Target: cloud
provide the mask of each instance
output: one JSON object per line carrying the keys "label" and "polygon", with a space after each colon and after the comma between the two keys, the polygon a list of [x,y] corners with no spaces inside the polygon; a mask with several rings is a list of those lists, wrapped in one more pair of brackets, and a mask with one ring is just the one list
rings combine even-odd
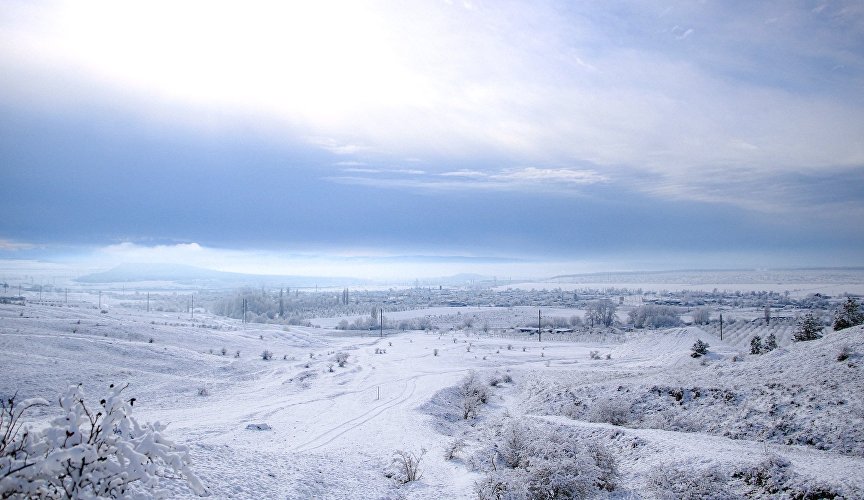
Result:
{"label": "cloud", "polygon": [[[525,167],[490,171],[468,170],[447,171],[435,174],[422,171],[384,170],[367,171],[359,169],[346,169],[342,171],[354,174],[370,173],[381,174],[374,177],[356,176],[331,176],[326,179],[338,183],[377,187],[418,189],[425,190],[463,190],[503,191],[536,190],[575,194],[574,187],[608,182],[609,178],[593,170],[560,168],[550,169],[531,167]],[[408,178],[392,175],[401,173],[411,173],[414,177]]]}
{"label": "cloud", "polygon": [[[228,2],[102,2],[12,3],[0,15],[0,89],[6,106],[31,105],[91,109],[94,102],[186,124],[194,131],[211,125],[214,116],[267,124],[270,137],[289,137],[343,158],[336,166],[392,165],[394,158],[443,158],[463,168],[444,171],[383,168],[376,185],[425,189],[571,189],[602,182],[625,182],[628,175],[640,179],[639,190],[654,195],[746,207],[785,206],[779,194],[766,201],[743,182],[715,180],[718,176],[746,177],[756,184],[783,177],[792,191],[795,178],[864,167],[864,55],[859,49],[864,8],[854,0],[799,7],[780,1],[761,2],[745,10],[735,3],[682,2],[670,8],[666,2],[589,1],[571,5],[549,2],[472,2],[470,10],[458,2],[426,2],[399,9],[380,2],[327,0],[320,2],[257,2],[241,6]],[[373,185],[363,174],[331,177],[336,182]],[[507,170],[483,165],[502,165],[502,160],[529,168]],[[561,169],[568,164],[586,165],[585,169]]]}
{"label": "cloud", "polygon": [[34,244],[12,241],[4,239],[0,239],[0,251],[15,251],[30,250],[38,247]]}

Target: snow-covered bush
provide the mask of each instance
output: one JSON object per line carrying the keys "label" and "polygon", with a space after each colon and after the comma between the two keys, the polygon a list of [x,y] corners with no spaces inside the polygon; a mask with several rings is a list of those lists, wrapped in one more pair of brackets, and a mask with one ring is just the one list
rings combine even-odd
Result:
{"label": "snow-covered bush", "polygon": [[808,313],[798,321],[796,329],[793,335],[793,340],[796,342],[816,340],[822,337],[822,333],[823,327],[812,313]]}
{"label": "snow-covered bush", "polygon": [[750,347],[750,354],[755,354],[757,355],[763,353],[762,341],[760,336],[757,335],[751,338]]}
{"label": "snow-covered bush", "polygon": [[340,367],[344,367],[346,364],[349,356],[348,353],[344,352],[337,352],[334,356],[334,360],[338,365]]}
{"label": "snow-covered bush", "polygon": [[710,308],[704,307],[697,309],[692,313],[693,317],[693,324],[700,324],[704,325],[710,323],[710,318],[711,312]]}
{"label": "snow-covered bush", "polygon": [[717,469],[713,468],[700,472],[674,466],[661,466],[653,470],[648,477],[648,487],[659,499],[680,500],[715,499],[734,498],[733,493],[726,488],[727,476]]}
{"label": "snow-covered bush", "polygon": [[698,339],[691,348],[692,353],[691,356],[695,358],[699,357],[708,353],[708,348],[711,346],[700,339]]}
{"label": "snow-covered bush", "polygon": [[629,419],[630,413],[630,409],[621,402],[615,402],[608,400],[602,400],[595,404],[591,414],[590,421],[597,422],[607,423],[618,426],[626,424]]}
{"label": "snow-covered bush", "polygon": [[401,450],[396,450],[393,455],[390,467],[385,475],[403,484],[421,479],[422,475],[420,468],[420,463],[427,450],[423,447],[419,455],[412,452]]}
{"label": "snow-covered bush", "polygon": [[125,399],[122,394],[125,387],[111,385],[107,396],[96,405],[88,405],[82,386],[71,386],[58,400],[63,413],[42,430],[34,430],[21,424],[21,417],[30,407],[47,405],[47,401],[34,399],[16,402],[14,397],[4,402],[0,414],[0,497],[59,498],[151,497],[156,494],[159,478],[169,471],[173,476],[184,479],[196,495],[207,492],[189,467],[188,450],[168,440],[162,433],[165,426],[157,422],[141,424],[131,414],[135,398]]}
{"label": "snow-covered bush", "polygon": [[475,493],[481,498],[533,499],[538,498],[590,498],[601,490],[614,491],[617,469],[613,456],[598,443],[587,444],[567,428],[549,429],[510,420],[502,426],[498,441],[493,445],[495,457],[484,479],[475,484]]}
{"label": "snow-covered bush", "polygon": [[852,349],[847,345],[846,345],[841,348],[841,349],[836,358],[838,362],[841,362],[847,360],[853,353]]}
{"label": "snow-covered bush", "polygon": [[273,356],[273,354],[272,352],[268,350],[264,350],[261,355],[262,359],[266,361],[271,360]]}
{"label": "snow-covered bush", "polygon": [[445,450],[444,456],[445,460],[452,460],[456,458],[461,452],[464,448],[466,444],[464,440],[460,439],[455,439],[450,442]]}
{"label": "snow-covered bush", "polygon": [[479,407],[487,401],[489,395],[487,385],[481,382],[476,373],[472,370],[461,383],[459,387],[462,416],[465,420],[476,417]]}
{"label": "snow-covered bush", "polygon": [[629,313],[629,318],[635,328],[661,328],[679,326],[681,322],[678,311],[675,307],[652,304],[646,304],[636,308]]}
{"label": "snow-covered bush", "polygon": [[861,311],[859,305],[855,299],[849,296],[841,308],[835,315],[833,324],[833,328],[835,331],[859,325],[864,323],[864,312]]}
{"label": "snow-covered bush", "polygon": [[763,344],[761,352],[764,353],[770,352],[774,350],[778,347],[776,337],[773,331],[767,337],[765,343]]}

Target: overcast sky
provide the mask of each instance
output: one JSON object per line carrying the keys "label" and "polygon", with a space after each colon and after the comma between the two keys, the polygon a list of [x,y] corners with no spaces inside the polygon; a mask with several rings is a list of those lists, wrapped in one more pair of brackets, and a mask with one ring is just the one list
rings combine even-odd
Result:
{"label": "overcast sky", "polygon": [[511,2],[507,1],[122,2],[41,2],[0,0],[0,259],[85,259],[106,265],[124,261],[165,261],[252,272],[353,275],[407,274],[413,277],[474,270],[495,275],[650,269],[864,265],[864,2],[852,1]]}

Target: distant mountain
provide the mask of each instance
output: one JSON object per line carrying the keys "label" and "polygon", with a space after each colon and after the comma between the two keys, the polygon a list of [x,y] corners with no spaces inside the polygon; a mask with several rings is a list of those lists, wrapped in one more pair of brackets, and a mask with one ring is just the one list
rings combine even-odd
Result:
{"label": "distant mountain", "polygon": [[172,282],[184,285],[216,287],[263,286],[311,287],[354,286],[365,282],[361,279],[343,277],[324,277],[281,275],[258,275],[218,271],[186,265],[154,263],[125,263],[103,272],[93,273],[76,278],[77,282],[90,284],[101,283],[122,283],[152,281]]}

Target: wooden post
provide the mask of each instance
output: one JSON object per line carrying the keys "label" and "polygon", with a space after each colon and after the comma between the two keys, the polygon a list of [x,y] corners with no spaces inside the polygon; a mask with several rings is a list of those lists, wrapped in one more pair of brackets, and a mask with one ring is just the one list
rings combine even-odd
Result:
{"label": "wooden post", "polygon": [[542,334],[541,315],[541,311],[542,310],[538,309],[538,342],[542,342]]}
{"label": "wooden post", "polygon": [[723,338],[723,317],[721,312],[720,317],[720,339],[722,342]]}

